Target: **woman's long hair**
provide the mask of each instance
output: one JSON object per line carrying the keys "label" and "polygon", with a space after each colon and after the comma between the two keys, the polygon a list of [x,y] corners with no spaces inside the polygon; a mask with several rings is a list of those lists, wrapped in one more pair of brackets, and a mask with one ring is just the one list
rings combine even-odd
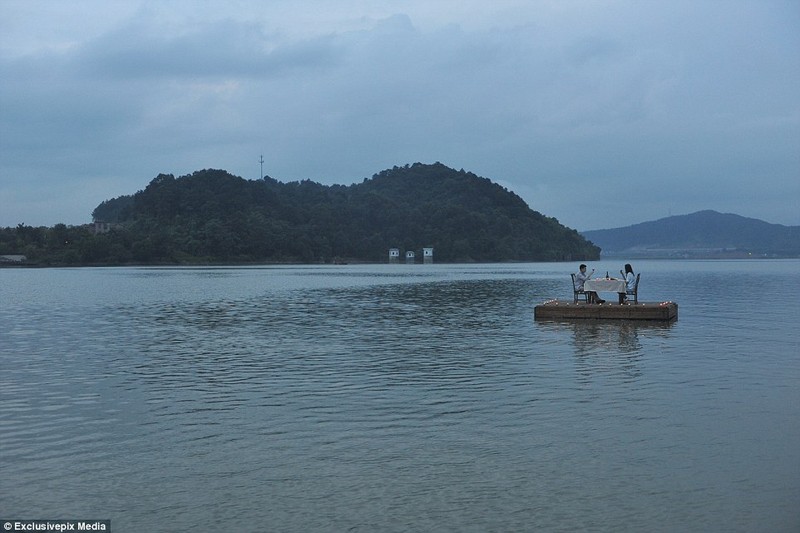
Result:
{"label": "woman's long hair", "polygon": [[624,268],[627,275],[627,273],[629,273],[633,274],[634,273],[631,264],[625,264]]}

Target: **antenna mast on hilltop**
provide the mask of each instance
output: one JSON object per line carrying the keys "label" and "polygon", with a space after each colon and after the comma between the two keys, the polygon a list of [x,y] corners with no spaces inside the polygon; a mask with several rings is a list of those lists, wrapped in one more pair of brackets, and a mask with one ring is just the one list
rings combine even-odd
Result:
{"label": "antenna mast on hilltop", "polygon": [[261,155],[260,158],[260,163],[261,167],[260,174],[260,179],[262,179],[262,181],[264,176],[263,173],[263,161],[264,163],[263,155]]}

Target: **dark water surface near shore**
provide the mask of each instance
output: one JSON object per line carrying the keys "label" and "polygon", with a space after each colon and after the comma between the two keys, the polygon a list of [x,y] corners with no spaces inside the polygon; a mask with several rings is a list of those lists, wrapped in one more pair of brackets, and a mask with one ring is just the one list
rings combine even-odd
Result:
{"label": "dark water surface near shore", "polygon": [[[642,275],[641,300],[679,302],[679,321],[669,324],[622,322],[533,322],[533,305],[552,298],[571,299],[569,275],[578,265],[565,264],[198,268],[0,269],[0,518],[111,519],[113,531],[666,531],[800,531],[800,299],[794,290],[800,261],[648,261],[633,265]],[[597,262],[597,272],[618,272],[619,263]]]}

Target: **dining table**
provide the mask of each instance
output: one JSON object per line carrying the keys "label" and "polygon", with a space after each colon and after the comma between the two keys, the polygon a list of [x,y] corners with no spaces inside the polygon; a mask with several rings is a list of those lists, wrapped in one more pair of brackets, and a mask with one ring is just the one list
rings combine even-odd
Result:
{"label": "dining table", "polygon": [[613,278],[597,278],[584,281],[584,292],[607,292],[626,293],[626,284],[625,280]]}

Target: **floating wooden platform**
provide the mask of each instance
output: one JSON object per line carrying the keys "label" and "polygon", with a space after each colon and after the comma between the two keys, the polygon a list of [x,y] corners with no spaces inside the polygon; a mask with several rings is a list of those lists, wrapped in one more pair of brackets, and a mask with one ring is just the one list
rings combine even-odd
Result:
{"label": "floating wooden platform", "polygon": [[534,307],[534,320],[553,320],[564,319],[643,320],[666,321],[677,320],[678,306],[676,302],[640,302],[636,304],[631,303],[621,305],[613,303],[595,304],[588,304],[584,302],[575,303],[564,300],[552,300]]}

